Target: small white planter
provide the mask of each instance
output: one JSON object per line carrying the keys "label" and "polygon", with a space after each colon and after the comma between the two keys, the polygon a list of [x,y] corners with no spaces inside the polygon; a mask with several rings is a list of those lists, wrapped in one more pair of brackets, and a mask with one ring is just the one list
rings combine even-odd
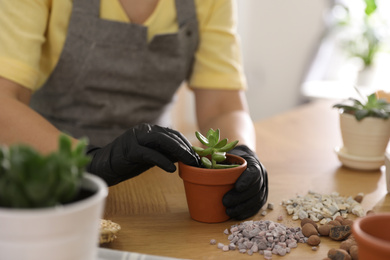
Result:
{"label": "small white planter", "polygon": [[86,173],[82,183],[83,188],[95,192],[89,197],[79,201],[65,205],[52,208],[34,209],[18,209],[0,208],[0,260],[96,260],[98,245],[100,220],[102,216],[104,207],[104,203],[108,193],[108,189],[104,181],[97,177]]}
{"label": "small white planter", "polygon": [[341,131],[345,152],[352,155],[366,158],[384,156],[390,137],[390,119],[386,120],[378,118],[368,117],[359,121],[352,115],[344,113],[340,113],[340,125]]}

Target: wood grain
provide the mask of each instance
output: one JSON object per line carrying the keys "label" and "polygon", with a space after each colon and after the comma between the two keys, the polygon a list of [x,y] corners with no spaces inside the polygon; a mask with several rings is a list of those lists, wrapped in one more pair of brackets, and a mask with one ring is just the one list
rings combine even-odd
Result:
{"label": "wood grain", "polygon": [[[265,216],[259,213],[249,220],[271,220],[276,222],[278,216],[283,215],[282,223],[288,226],[299,226],[300,222],[291,220],[280,203],[283,199],[293,198],[299,195],[304,195],[310,190],[324,194],[329,194],[335,191],[344,196],[354,196],[363,191],[365,195],[362,205],[366,210],[373,209],[377,212],[390,212],[390,198],[387,194],[384,169],[368,172],[362,172],[342,167],[334,151],[334,147],[342,145],[339,129],[337,112],[330,107],[334,104],[326,100],[304,105],[293,110],[256,123],[258,156],[267,169],[269,176],[269,202],[273,202],[276,207]],[[103,247],[148,254],[191,259],[250,259],[249,255],[241,254],[237,251],[224,252],[209,244],[210,239],[215,239],[219,242],[228,244],[227,236],[222,231],[239,222],[234,220],[216,224],[205,224],[194,221],[189,217],[182,180],[177,173],[167,173],[157,168],[153,168],[144,174],[110,188],[104,217],[120,224],[122,228],[115,241]],[[312,251],[308,245],[301,244],[283,259],[323,259],[331,247],[338,248],[339,243],[324,237],[317,251]],[[282,259],[274,255],[272,259]]]}

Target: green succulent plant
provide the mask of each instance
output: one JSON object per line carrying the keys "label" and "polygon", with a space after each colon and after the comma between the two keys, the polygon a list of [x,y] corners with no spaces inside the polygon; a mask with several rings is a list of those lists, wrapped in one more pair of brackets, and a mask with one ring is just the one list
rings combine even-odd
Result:
{"label": "green succulent plant", "polygon": [[333,108],[340,109],[342,113],[347,113],[355,116],[355,118],[359,121],[367,117],[373,117],[387,119],[390,117],[390,104],[384,99],[378,99],[375,93],[368,95],[365,101],[361,101],[357,99],[350,98],[343,103],[334,104]]}
{"label": "green succulent plant", "polygon": [[238,140],[229,143],[227,138],[220,140],[220,130],[218,129],[214,131],[211,127],[205,136],[200,133],[201,132],[196,131],[195,134],[197,138],[201,143],[208,148],[203,148],[195,146],[192,146],[193,150],[201,157],[201,161],[203,166],[210,169],[217,169],[232,168],[240,165],[235,164],[219,164],[226,160],[226,153],[232,149],[238,144]]}
{"label": "green succulent plant", "polygon": [[28,145],[19,144],[10,146],[0,146],[0,207],[23,208],[37,208],[48,207],[69,202],[77,196],[86,165],[90,162],[90,158],[85,154],[86,140],[81,140],[73,150],[71,139],[65,135],[59,136],[59,149],[56,151],[47,155],[43,155]]}

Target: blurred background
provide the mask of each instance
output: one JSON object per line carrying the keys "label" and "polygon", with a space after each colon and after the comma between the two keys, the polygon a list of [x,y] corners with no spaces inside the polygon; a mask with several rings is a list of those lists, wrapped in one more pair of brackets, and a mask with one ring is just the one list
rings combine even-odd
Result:
{"label": "blurred background", "polygon": [[[246,92],[253,121],[258,121],[286,111],[304,103],[319,99],[342,99],[357,95],[353,87],[357,86],[364,94],[379,89],[390,91],[390,53],[389,42],[390,20],[390,0],[296,0],[292,1],[278,0],[268,1],[262,0],[237,1],[238,32],[240,36],[244,66],[249,88]],[[191,139],[196,125],[193,109],[193,94],[185,87],[180,89],[173,114],[173,125]]]}

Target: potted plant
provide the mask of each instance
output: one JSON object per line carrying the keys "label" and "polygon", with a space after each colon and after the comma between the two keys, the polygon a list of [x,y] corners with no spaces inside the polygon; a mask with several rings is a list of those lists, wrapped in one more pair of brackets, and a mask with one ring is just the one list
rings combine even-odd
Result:
{"label": "potted plant", "polygon": [[363,99],[362,101],[352,98],[343,103],[336,104],[332,107],[339,109],[340,115],[340,127],[344,147],[335,149],[344,165],[358,169],[375,170],[384,164],[384,156],[390,136],[390,103],[383,99],[378,99],[375,93],[371,94],[366,97],[360,94],[360,92],[356,89]]}
{"label": "potted plant", "polygon": [[8,147],[4,146],[0,148],[0,260],[10,259],[39,260],[43,259],[58,260],[72,259],[95,260],[97,255],[100,219],[103,212],[104,202],[108,192],[106,184],[100,178],[83,172],[90,158],[85,155],[84,150],[86,142],[82,140],[73,150],[70,138],[62,134],[59,138],[59,147],[58,151],[45,155],[40,153],[28,146],[19,144]]}
{"label": "potted plant", "polygon": [[234,184],[243,171],[247,168],[247,162],[241,157],[225,153],[233,149],[239,141],[229,142],[227,138],[220,140],[220,133],[219,129],[216,130],[210,129],[205,136],[198,132],[195,133],[197,138],[206,148],[193,146],[194,151],[201,157],[202,167],[197,167],[186,165],[179,161],[179,176],[183,179],[190,216],[195,220],[202,222],[211,223],[223,222],[230,218],[226,213],[226,209],[222,203],[222,199],[225,194],[234,187]]}

